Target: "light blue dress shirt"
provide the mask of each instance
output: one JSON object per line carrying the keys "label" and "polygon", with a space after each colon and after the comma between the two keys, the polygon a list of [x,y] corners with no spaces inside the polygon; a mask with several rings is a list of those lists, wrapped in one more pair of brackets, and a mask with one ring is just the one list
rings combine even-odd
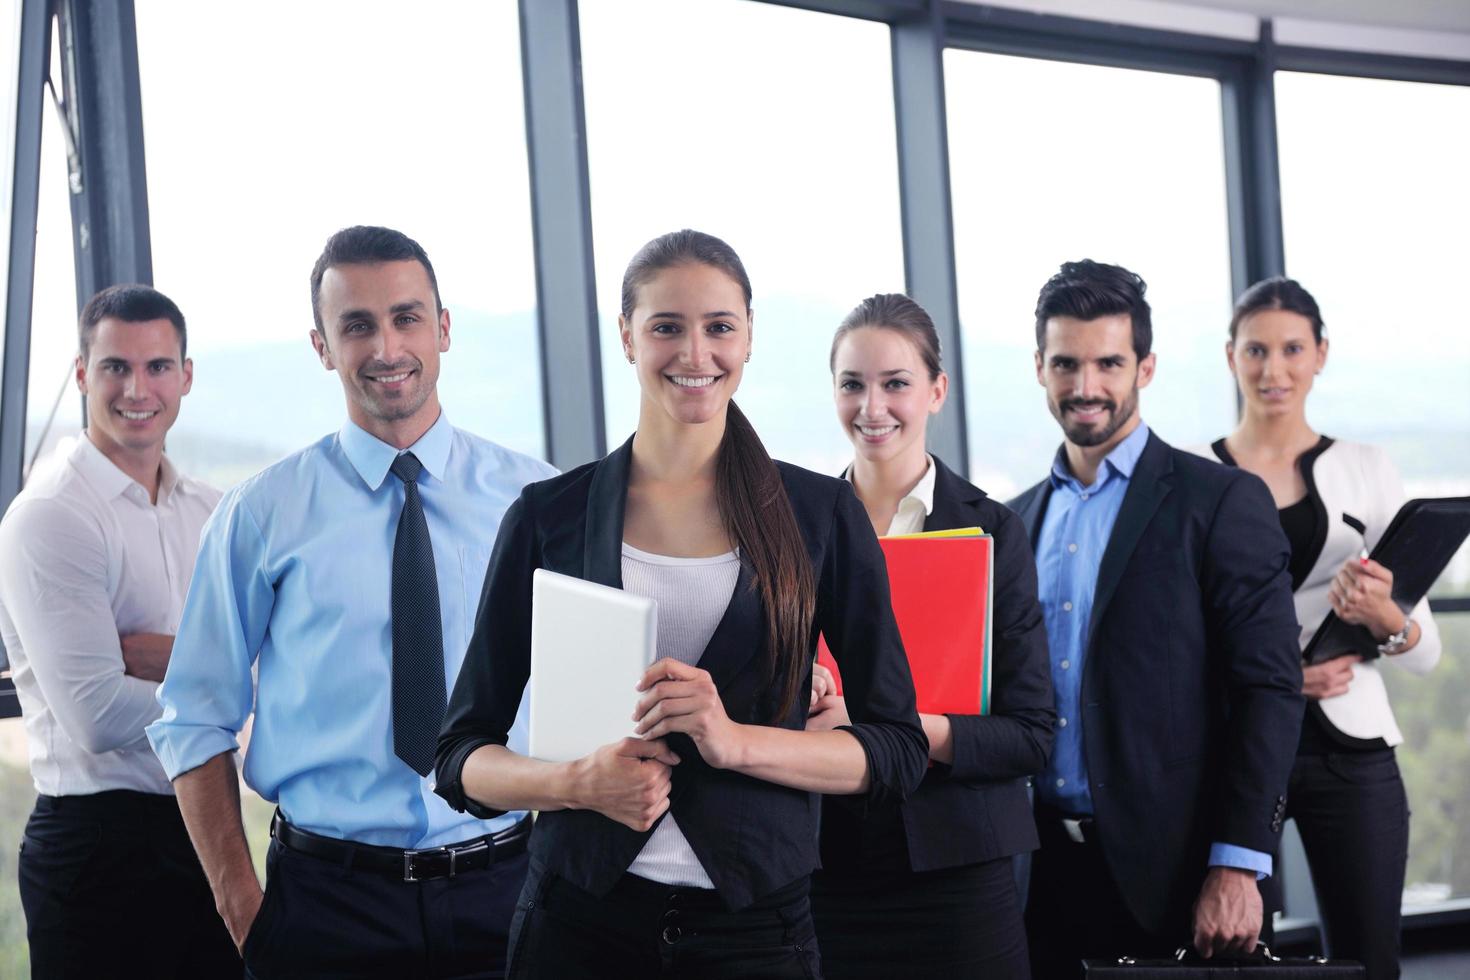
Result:
{"label": "light blue dress shirt", "polygon": [[[1053,487],[1038,539],[1036,554],[1040,600],[1046,625],[1058,718],[1054,746],[1048,766],[1038,779],[1037,792],[1042,801],[1072,816],[1090,816],[1093,812],[1080,714],[1084,662],[1099,568],[1136,465],[1151,432],[1142,422],[1105,457],[1094,482],[1085,486],[1072,475],[1063,449],[1058,452],[1049,478]],[[1212,846],[1209,864],[1252,870],[1260,877],[1271,874],[1271,855],[1217,842]]]}
{"label": "light blue dress shirt", "polygon": [[[420,777],[393,752],[391,709],[391,570],[393,543],[405,489],[388,471],[398,451],[350,422],[336,433],[262,471],[227,494],[206,526],[167,675],[157,694],[164,713],[146,732],[170,779],[238,746],[237,737],[253,707],[255,718],[243,768],[246,782],[298,827],[331,837],[400,848],[436,847],[508,828],[524,815],[518,811],[484,822],[455,811],[432,792],[432,776]],[[525,484],[555,475],[553,467],[453,428],[443,414],[410,450],[423,464],[419,487],[433,548],[442,618],[446,690],[452,690],[471,634],[483,580],[502,516]],[[524,698],[508,743],[515,752],[527,751],[527,702]]]}

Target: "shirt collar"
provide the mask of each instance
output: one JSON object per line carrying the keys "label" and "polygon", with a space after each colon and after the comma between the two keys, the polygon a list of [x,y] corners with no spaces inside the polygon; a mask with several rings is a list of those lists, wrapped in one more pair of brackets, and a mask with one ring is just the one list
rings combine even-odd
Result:
{"label": "shirt collar", "polygon": [[[382,441],[348,419],[339,432],[339,441],[347,458],[367,486],[374,492],[381,486],[400,450]],[[404,451],[412,452],[430,475],[443,482],[451,446],[453,430],[442,409],[438,419],[418,440]]]}
{"label": "shirt collar", "polygon": [[[134,485],[146,496],[146,489],[128,474],[122,470],[95,445],[85,431],[78,436],[70,455],[72,464],[96,490],[108,499],[121,495]],[[165,454],[161,459],[158,490],[158,501],[168,500],[182,485],[178,471]]]}
{"label": "shirt collar", "polygon": [[[927,468],[920,480],[908,494],[900,502],[900,507],[907,501],[916,501],[923,509],[925,516],[932,514],[936,477],[936,467],[932,456],[926,454]],[[849,483],[853,483],[852,467],[850,464],[843,476]]]}
{"label": "shirt collar", "polygon": [[[1099,467],[1098,478],[1093,485],[1098,486],[1112,474],[1130,479],[1150,435],[1150,430],[1141,420],[1138,426],[1104,458],[1103,465]],[[1078,483],[1067,464],[1065,446],[1059,448],[1052,467],[1051,478],[1054,489],[1070,483]]]}
{"label": "shirt collar", "polygon": [[170,499],[176,490],[183,489],[184,485],[181,481],[179,472],[165,454],[161,460],[159,478],[158,497],[160,501]]}

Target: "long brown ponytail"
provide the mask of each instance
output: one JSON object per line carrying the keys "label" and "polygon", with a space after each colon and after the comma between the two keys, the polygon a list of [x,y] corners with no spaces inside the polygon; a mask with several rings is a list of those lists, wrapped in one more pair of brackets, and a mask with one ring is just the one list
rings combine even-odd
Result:
{"label": "long brown ponytail", "polygon": [[[725,529],[754,573],[752,585],[759,592],[765,612],[768,654],[766,667],[774,708],[773,722],[783,720],[796,704],[806,671],[811,627],[815,608],[815,584],[809,556],[779,471],[746,418],[733,401],[728,405],[726,425],[716,465],[715,498]],[[632,318],[639,288],[665,269],[685,264],[703,264],[724,272],[740,286],[749,310],[753,292],[742,262],[731,246],[711,235],[687,229],[660,236],[646,244],[633,258],[623,276],[621,302],[624,319]]]}

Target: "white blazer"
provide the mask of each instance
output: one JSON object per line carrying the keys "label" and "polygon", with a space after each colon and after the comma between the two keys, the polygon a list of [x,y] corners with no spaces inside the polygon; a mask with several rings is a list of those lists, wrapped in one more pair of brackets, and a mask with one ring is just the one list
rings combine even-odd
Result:
{"label": "white blazer", "polygon": [[[1341,519],[1346,512],[1365,523],[1368,549],[1373,549],[1406,498],[1399,474],[1386,453],[1374,446],[1337,440],[1317,457],[1306,476],[1310,492],[1314,487],[1327,514],[1327,532],[1322,551],[1295,594],[1295,609],[1301,628],[1301,643],[1304,648],[1331,608],[1328,596],[1330,584],[1345,561],[1357,558],[1363,539]],[[1399,745],[1404,739],[1392,712],[1379,666],[1383,661],[1421,676],[1437,665],[1441,655],[1441,641],[1426,600],[1421,600],[1409,614],[1422,632],[1418,643],[1407,652],[1353,665],[1353,677],[1345,694],[1317,702],[1328,719],[1343,734],[1364,739],[1382,738],[1389,747]],[[1211,459],[1218,459],[1209,445],[1189,446],[1190,451]]]}

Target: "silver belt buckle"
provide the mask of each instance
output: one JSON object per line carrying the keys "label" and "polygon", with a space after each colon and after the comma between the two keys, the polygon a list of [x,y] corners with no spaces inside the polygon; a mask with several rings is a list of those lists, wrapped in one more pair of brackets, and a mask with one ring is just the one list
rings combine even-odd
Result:
{"label": "silver belt buckle", "polygon": [[1062,818],[1062,822],[1069,838],[1075,843],[1081,844],[1086,842],[1082,827],[1082,821],[1078,819],[1068,818]]}
{"label": "silver belt buckle", "polygon": [[416,857],[422,854],[429,854],[447,851],[450,855],[450,878],[455,875],[455,854],[451,849],[442,846],[438,847],[415,850],[407,850],[403,852],[404,863],[403,882],[416,882],[422,880],[416,876],[413,862]]}

